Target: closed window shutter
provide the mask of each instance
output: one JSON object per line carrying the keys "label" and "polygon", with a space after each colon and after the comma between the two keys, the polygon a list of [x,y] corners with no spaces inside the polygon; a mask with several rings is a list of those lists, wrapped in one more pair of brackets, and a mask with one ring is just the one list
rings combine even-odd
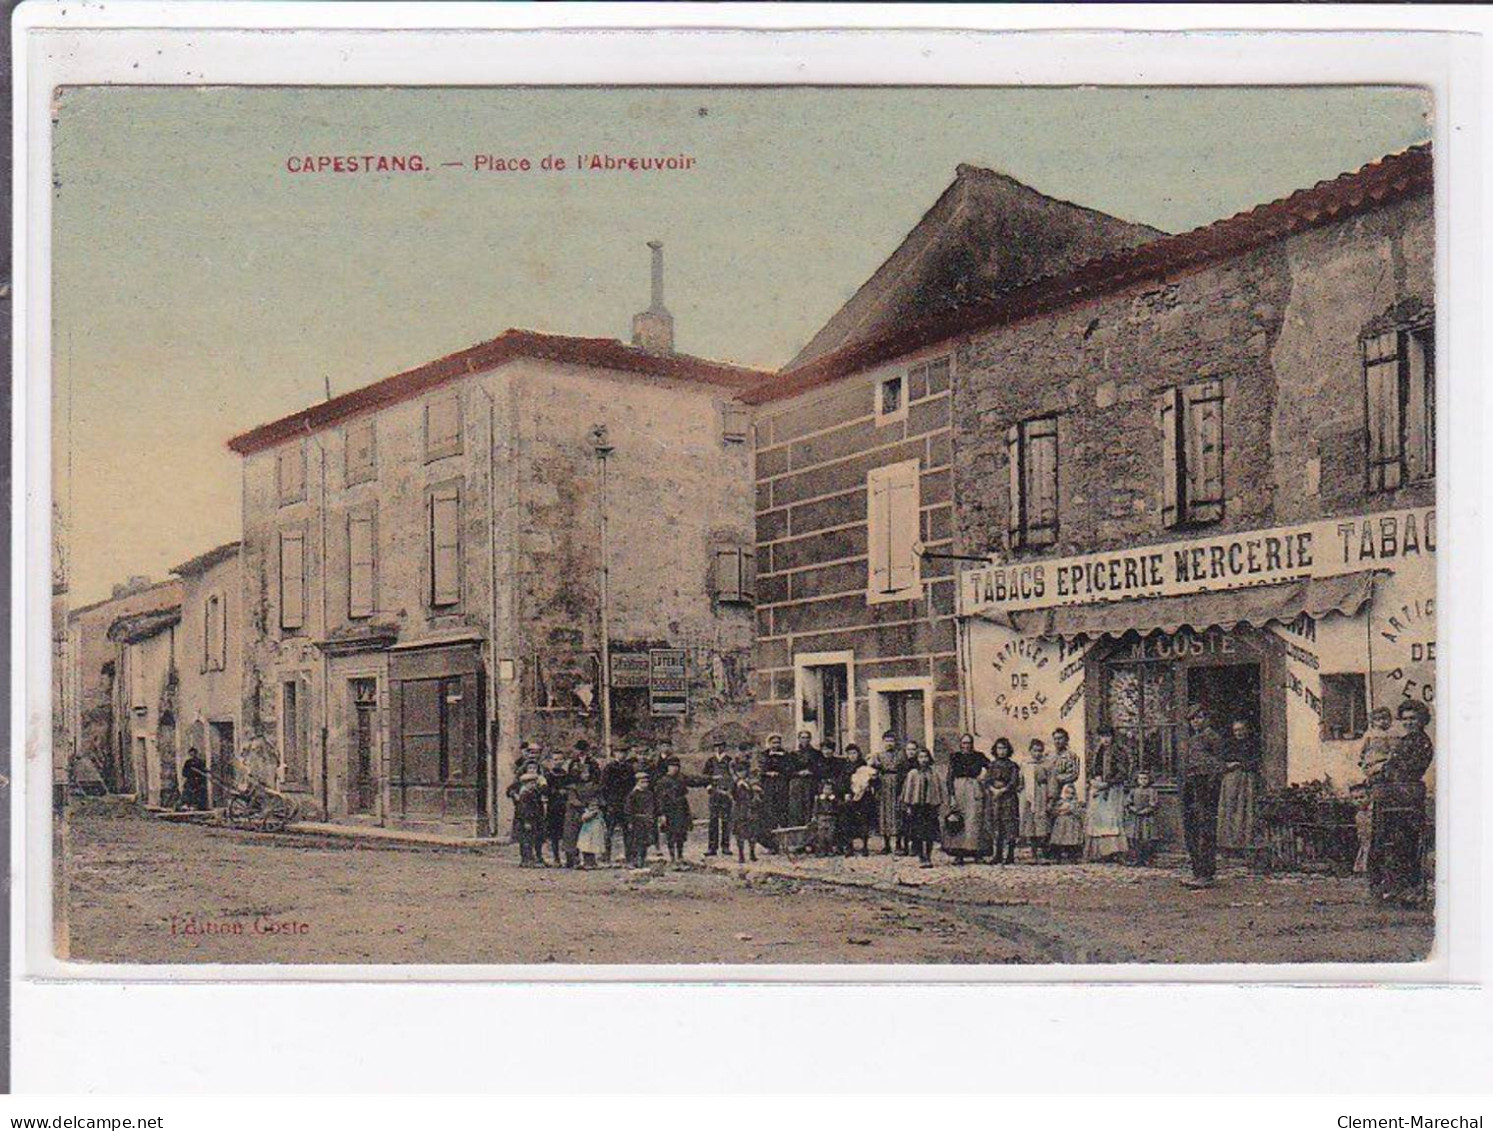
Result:
{"label": "closed window shutter", "polygon": [[901,591],[916,586],[918,579],[917,559],[913,549],[919,537],[919,499],[917,470],[915,466],[910,468],[911,474],[902,473],[887,483],[888,543],[888,590]]}
{"label": "closed window shutter", "polygon": [[1049,417],[1025,423],[1025,462],[1026,466],[1025,509],[1026,528],[1024,541],[1028,545],[1048,545],[1056,540],[1058,519],[1057,446],[1057,421]]}
{"label": "closed window shutter", "polygon": [[374,446],[375,440],[374,423],[370,420],[349,426],[345,435],[345,471],[346,479],[349,484],[363,481],[372,477],[374,473],[375,455]]}
{"label": "closed window shutter", "polygon": [[1408,480],[1414,483],[1434,477],[1435,448],[1434,336],[1431,327],[1423,327],[1404,333],[1405,411],[1405,473]]}
{"label": "closed window shutter", "polygon": [[884,477],[873,472],[868,481],[868,535],[869,587],[872,593],[885,593],[892,588],[890,573],[891,564],[890,549],[889,498],[888,485]]}
{"label": "closed window shutter", "polygon": [[304,496],[305,465],[303,444],[297,443],[280,448],[277,457],[277,471],[279,498],[282,503],[302,500]]}
{"label": "closed window shutter", "polygon": [[280,547],[280,569],[281,627],[285,629],[295,629],[303,627],[305,618],[304,599],[304,537],[298,533],[282,533]]}
{"label": "closed window shutter", "polygon": [[1168,389],[1159,398],[1159,420],[1162,436],[1162,514],[1164,526],[1175,526],[1185,520],[1182,447],[1178,440],[1181,416],[1180,389]]}
{"label": "closed window shutter", "polygon": [[460,422],[460,402],[456,396],[444,396],[426,404],[426,431],[427,457],[431,457],[455,453],[461,451]]}
{"label": "closed window shutter", "polygon": [[1392,331],[1364,340],[1364,359],[1367,408],[1367,466],[1369,489],[1376,491],[1392,490],[1400,486],[1402,475],[1402,409],[1401,398],[1399,333]]}
{"label": "closed window shutter", "polygon": [[375,562],[374,539],[374,522],[371,514],[351,515],[348,521],[349,564],[349,617],[354,618],[364,618],[372,615],[374,611],[374,574]]}
{"label": "closed window shutter", "polygon": [[1187,388],[1186,469],[1186,517],[1188,521],[1201,522],[1216,521],[1221,518],[1224,504],[1223,475],[1223,402],[1221,386],[1218,382],[1204,382]]}
{"label": "closed window shutter", "polygon": [[741,593],[742,602],[755,602],[755,554],[752,548],[741,548],[736,552],[740,563]]}
{"label": "closed window shutter", "polygon": [[459,497],[455,489],[433,492],[430,502],[431,605],[441,607],[454,605],[460,602],[459,535]]}
{"label": "closed window shutter", "polygon": [[201,670],[205,672],[212,669],[216,653],[214,642],[214,635],[216,616],[215,607],[218,599],[214,596],[208,598],[204,604],[203,656]]}
{"label": "closed window shutter", "polygon": [[217,601],[216,615],[217,633],[215,657],[218,670],[226,670],[227,603],[226,598],[219,597]]}
{"label": "closed window shutter", "polygon": [[1016,549],[1023,544],[1024,516],[1022,452],[1020,425],[1013,425],[1007,429],[1008,466],[1009,470],[1008,483],[1009,506],[1008,511],[1008,530],[1011,546]]}
{"label": "closed window shutter", "polygon": [[714,551],[714,584],[718,600],[726,602],[736,602],[742,600],[741,555],[736,547],[716,547]]}
{"label": "closed window shutter", "polygon": [[745,442],[750,421],[748,407],[738,402],[727,402],[723,407],[722,436],[726,442]]}

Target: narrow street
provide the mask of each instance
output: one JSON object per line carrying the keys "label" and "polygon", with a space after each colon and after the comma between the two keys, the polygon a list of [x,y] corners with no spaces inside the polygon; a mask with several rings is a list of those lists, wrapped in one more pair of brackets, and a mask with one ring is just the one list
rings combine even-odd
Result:
{"label": "narrow street", "polygon": [[520,869],[514,848],[439,851],[257,835],[132,817],[72,814],[56,846],[65,853],[66,913],[58,947],[80,961],[208,963],[932,963],[1409,961],[1426,955],[1433,932],[1430,912],[1370,907],[1359,879],[1227,873],[1212,892],[1188,892],[1168,870],[1084,865],[916,869],[892,858],[792,860],[765,857],[756,866],[704,860],[700,837],[691,845],[692,864],[680,870],[657,864],[644,874],[620,867],[585,872]]}

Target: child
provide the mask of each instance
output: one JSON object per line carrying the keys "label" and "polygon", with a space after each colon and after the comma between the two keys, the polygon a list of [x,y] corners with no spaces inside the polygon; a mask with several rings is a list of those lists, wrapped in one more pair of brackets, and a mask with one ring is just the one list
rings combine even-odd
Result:
{"label": "child", "polygon": [[738,767],[733,787],[731,816],[732,830],[738,854],[738,861],[743,863],[747,860],[746,851],[750,849],[750,858],[754,863],[757,859],[755,849],[759,835],[759,818],[762,791],[760,780],[743,761]]}
{"label": "child", "polygon": [[519,780],[510,788],[515,802],[515,825],[521,853],[521,867],[545,867],[541,848],[545,838],[545,805],[544,798],[545,782],[534,765],[526,766]]}
{"label": "child", "polygon": [[832,855],[838,850],[840,803],[831,782],[827,781],[822,784],[813,804],[810,832],[810,850],[819,855]]}
{"label": "child", "polygon": [[682,862],[684,858],[684,848],[693,820],[688,799],[686,782],[681,774],[680,761],[671,756],[665,763],[663,779],[659,783],[657,790],[660,812],[664,822],[666,839],[670,860],[676,862]]}
{"label": "child", "polygon": [[654,789],[647,772],[639,771],[636,783],[625,804],[628,832],[628,847],[632,864],[636,867],[646,867],[649,846],[657,847],[659,810]]}
{"label": "child", "polygon": [[1071,782],[1063,786],[1052,812],[1052,820],[1048,843],[1058,858],[1071,861],[1079,859],[1084,843],[1083,805],[1078,801],[1075,787]]}
{"label": "child", "polygon": [[1148,863],[1154,851],[1157,838],[1156,824],[1157,795],[1148,773],[1142,771],[1136,775],[1135,785],[1126,802],[1127,832],[1130,848],[1129,857],[1131,864],[1140,865]]}
{"label": "child", "polygon": [[1363,783],[1350,787],[1349,792],[1355,804],[1355,828],[1358,848],[1352,871],[1356,874],[1366,874],[1372,830],[1372,820],[1369,789]]}

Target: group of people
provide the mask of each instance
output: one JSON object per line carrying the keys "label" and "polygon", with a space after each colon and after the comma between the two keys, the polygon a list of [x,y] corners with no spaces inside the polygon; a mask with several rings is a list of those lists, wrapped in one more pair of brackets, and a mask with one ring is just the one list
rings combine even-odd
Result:
{"label": "group of people", "polygon": [[[689,788],[704,787],[708,808],[706,857],[735,852],[739,861],[756,860],[758,848],[783,853],[799,847],[818,854],[869,855],[872,836],[881,838],[881,853],[917,857],[922,867],[931,867],[936,846],[958,863],[1014,864],[1023,845],[1032,862],[1088,860],[1146,864],[1158,846],[1158,789],[1103,727],[1097,732],[1085,774],[1065,728],[1056,728],[1048,741],[1034,737],[1021,764],[1009,739],[998,737],[987,755],[967,733],[940,769],[928,747],[886,732],[881,750],[868,759],[856,744],[816,746],[806,730],[790,750],[775,733],[761,750],[742,742],[734,754],[718,741],[699,775],[689,776],[672,753],[626,750],[598,759],[583,739],[570,755],[523,747],[509,795],[515,803],[514,833],[525,866],[545,866],[546,847],[554,864],[583,869],[611,859],[619,841],[628,861],[638,867],[662,847],[671,861],[683,860],[693,823]],[[1235,718],[1223,732],[1205,705],[1191,707],[1176,751],[1182,827],[1194,888],[1214,885],[1220,852],[1251,859],[1262,849],[1257,810],[1263,792],[1261,747],[1249,721]],[[1409,701],[1397,712],[1376,708],[1362,754],[1371,825],[1365,836],[1365,867],[1375,898],[1404,900],[1419,896],[1426,793],[1424,776],[1433,759],[1425,706]]]}

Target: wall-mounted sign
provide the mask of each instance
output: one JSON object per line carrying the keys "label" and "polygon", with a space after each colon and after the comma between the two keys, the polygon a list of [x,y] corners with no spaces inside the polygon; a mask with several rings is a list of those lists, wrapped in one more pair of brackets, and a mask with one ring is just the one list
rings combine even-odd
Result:
{"label": "wall-mounted sign", "polygon": [[667,649],[654,649],[649,652],[649,685],[651,714],[655,716],[678,717],[688,715],[688,683],[687,658],[685,650]]}
{"label": "wall-mounted sign", "polygon": [[613,653],[610,657],[610,668],[611,684],[614,689],[647,689],[650,685],[650,656],[643,653]]}
{"label": "wall-mounted sign", "polygon": [[1064,558],[1009,563],[967,570],[961,575],[960,610],[964,616],[995,610],[1010,612],[1147,597],[1183,595],[1272,584],[1295,579],[1327,577],[1385,566],[1398,569],[1408,561],[1430,560],[1435,552],[1436,528],[1434,507],[1407,511],[1329,520],[1298,526],[1249,531],[1231,535]]}

